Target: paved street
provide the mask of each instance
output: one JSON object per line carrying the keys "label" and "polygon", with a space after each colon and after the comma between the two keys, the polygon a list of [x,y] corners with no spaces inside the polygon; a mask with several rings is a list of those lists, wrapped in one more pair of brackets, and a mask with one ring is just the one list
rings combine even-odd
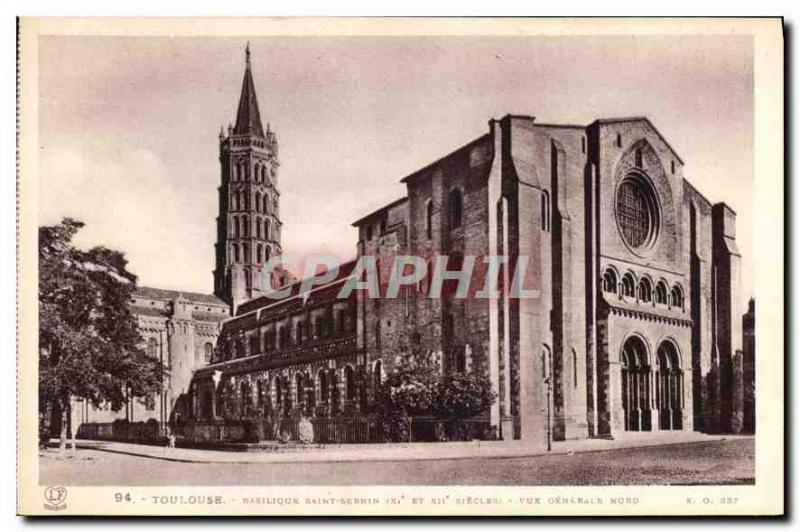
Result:
{"label": "paved street", "polygon": [[403,485],[617,485],[742,484],[752,483],[754,476],[754,438],[738,438],[729,440],[709,441],[550,455],[496,458],[482,456],[456,459],[351,462],[277,463],[199,463],[181,462],[94,449],[79,449],[74,455],[68,452],[62,456],[52,449],[41,453],[41,484],[52,485],[316,485]]}

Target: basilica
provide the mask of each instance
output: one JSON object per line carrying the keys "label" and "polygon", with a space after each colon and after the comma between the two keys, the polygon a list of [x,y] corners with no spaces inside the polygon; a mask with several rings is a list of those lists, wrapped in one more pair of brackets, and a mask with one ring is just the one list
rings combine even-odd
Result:
{"label": "basilica", "polygon": [[[304,294],[286,273],[263,283],[267,261],[282,252],[277,132],[261,120],[248,50],[235,125],[219,133],[220,174],[213,296],[184,296],[144,289],[139,292],[164,303],[157,320],[166,331],[173,322],[166,309],[189,307],[192,335],[190,348],[175,344],[170,364],[181,364],[182,376],[169,384],[170,417],[212,424],[256,415],[265,408],[326,418],[365,416],[377,387],[404,353],[417,350],[438,354],[443,372],[477,372],[488,377],[498,400],[481,417],[497,439],[519,439],[544,446],[552,439],[609,438],[658,431],[740,432],[743,428],[740,256],[736,241],[736,214],[730,206],[709,200],[687,180],[683,160],[647,117],[601,118],[587,124],[544,124],[532,116],[510,115],[490,120],[483,135],[406,176],[384,176],[404,183],[406,195],[355,221],[354,261],[340,265],[336,277]],[[446,255],[456,268],[468,256],[527,257],[526,286],[536,288],[540,297],[430,298],[422,287],[395,298],[369,298],[358,292],[337,298],[360,256],[375,256],[379,265],[401,255],[415,255],[427,261]],[[288,286],[291,296],[277,300],[264,293],[272,287]],[[504,264],[497,273],[506,281],[514,274],[513,266]],[[153,321],[154,305],[140,319]]]}

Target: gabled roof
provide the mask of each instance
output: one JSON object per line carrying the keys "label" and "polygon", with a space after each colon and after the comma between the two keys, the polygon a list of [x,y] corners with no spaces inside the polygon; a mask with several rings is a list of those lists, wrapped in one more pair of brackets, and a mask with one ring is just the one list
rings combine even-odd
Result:
{"label": "gabled roof", "polygon": [[357,227],[361,224],[367,220],[376,216],[386,211],[407,201],[409,199],[405,196],[404,196],[374,211],[369,214],[362,217],[358,220],[352,223],[350,226]]}
{"label": "gabled roof", "polygon": [[637,116],[633,117],[625,117],[613,118],[597,119],[594,123],[599,125],[614,124],[614,123],[642,121],[646,122],[650,127],[658,136],[675,156],[681,164],[685,164],[681,157],[648,118],[644,116]]}
{"label": "gabled roof", "polygon": [[138,286],[132,296],[137,297],[164,300],[173,300],[181,297],[196,303],[208,304],[222,306],[229,306],[226,302],[213,295],[191,292],[170,290],[143,286]]}
{"label": "gabled roof", "polygon": [[255,88],[251,72],[249,42],[246,49],[246,66],[242,86],[236,121],[233,133],[235,135],[256,135],[264,138],[264,133],[259,111]]}
{"label": "gabled roof", "polygon": [[[282,291],[288,291],[288,295],[280,298],[271,297],[268,295],[263,295],[245,302],[238,306],[235,317],[230,320],[233,321],[247,314],[263,308],[274,307],[285,304],[301,295],[300,290],[304,280],[298,280],[293,283],[280,289]],[[323,285],[316,285],[313,290],[320,290],[339,282],[347,278],[353,273],[357,260],[354,259],[338,265],[337,275],[334,279]]]}

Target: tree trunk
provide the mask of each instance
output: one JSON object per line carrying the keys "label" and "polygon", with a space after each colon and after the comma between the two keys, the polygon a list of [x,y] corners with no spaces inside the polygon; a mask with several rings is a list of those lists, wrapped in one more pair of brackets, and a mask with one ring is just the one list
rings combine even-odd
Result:
{"label": "tree trunk", "polygon": [[40,421],[39,433],[40,447],[46,448],[49,441],[52,429],[53,403],[53,399],[48,398],[44,400],[44,409],[40,415],[39,421]]}
{"label": "tree trunk", "polygon": [[66,448],[68,431],[69,423],[69,405],[69,400],[61,400],[61,424],[60,431],[59,452],[63,452]]}

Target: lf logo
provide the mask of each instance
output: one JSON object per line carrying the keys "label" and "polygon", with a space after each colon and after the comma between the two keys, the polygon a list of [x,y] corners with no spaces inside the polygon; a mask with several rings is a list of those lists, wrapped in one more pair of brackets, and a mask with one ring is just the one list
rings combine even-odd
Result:
{"label": "lf logo", "polygon": [[66,509],[65,501],[67,496],[67,489],[64,487],[47,487],[44,492],[45,501],[48,501],[44,503],[44,508],[48,510],[55,511]]}

